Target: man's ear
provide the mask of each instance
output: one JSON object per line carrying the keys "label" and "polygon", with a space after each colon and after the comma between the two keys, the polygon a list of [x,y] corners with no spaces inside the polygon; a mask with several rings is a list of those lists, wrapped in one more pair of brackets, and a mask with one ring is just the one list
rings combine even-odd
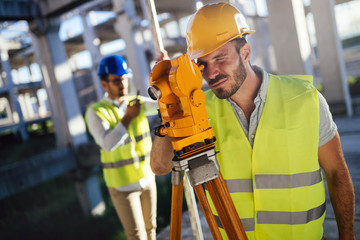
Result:
{"label": "man's ear", "polygon": [[241,47],[240,52],[241,56],[244,62],[246,62],[250,61],[251,49],[251,47],[249,43],[246,43]]}
{"label": "man's ear", "polygon": [[107,85],[106,81],[102,80],[101,79],[101,84],[104,89],[105,89],[106,91]]}

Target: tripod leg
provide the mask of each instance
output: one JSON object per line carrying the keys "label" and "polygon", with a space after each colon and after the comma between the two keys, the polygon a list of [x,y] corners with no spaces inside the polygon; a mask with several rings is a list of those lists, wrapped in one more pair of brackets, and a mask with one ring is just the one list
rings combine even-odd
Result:
{"label": "tripod leg", "polygon": [[204,240],[203,233],[199,216],[198,209],[193,188],[191,186],[189,181],[186,174],[185,176],[184,174],[184,184],[183,182],[184,192],[185,198],[187,203],[190,220],[195,240]]}
{"label": "tripod leg", "polygon": [[231,201],[231,197],[224,180],[220,171],[219,172],[219,179],[217,182],[221,184],[221,186],[217,187],[223,189],[225,195],[226,195],[224,199],[230,200],[229,201],[229,203],[224,203],[227,207],[228,205],[229,211],[233,214],[229,215],[232,219],[232,223],[233,221],[241,232],[241,236],[242,235],[246,237],[246,234],[242,224],[240,218],[237,213],[235,206],[232,200]]}
{"label": "tripod leg", "polygon": [[206,198],[205,193],[201,185],[198,185],[194,187],[195,192],[198,198],[199,202],[201,206],[206,219],[209,227],[214,239],[216,240],[218,239],[222,239],[222,237],[219,230],[216,222],[212,212],[209,204]]}
{"label": "tripod leg", "polygon": [[173,184],[172,186],[172,190],[171,209],[170,236],[170,240],[180,240],[181,238],[181,225],[182,211],[183,191],[183,181],[182,179],[179,185]]}
{"label": "tripod leg", "polygon": [[210,181],[210,182],[205,183],[205,185],[211,197],[212,201],[214,205],[224,229],[229,239],[235,239],[233,230],[230,225],[230,221],[228,217],[224,212],[224,209],[222,205],[221,204],[220,197],[215,189],[216,188],[213,182]]}
{"label": "tripod leg", "polygon": [[247,237],[232,201],[225,184],[221,176],[210,181],[205,184],[209,192],[222,224],[230,240],[231,239],[247,239]]}

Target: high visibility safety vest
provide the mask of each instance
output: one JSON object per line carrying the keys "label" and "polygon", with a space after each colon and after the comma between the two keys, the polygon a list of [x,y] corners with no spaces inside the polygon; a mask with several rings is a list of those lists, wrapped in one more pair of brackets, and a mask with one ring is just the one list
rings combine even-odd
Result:
{"label": "high visibility safety vest", "polygon": [[[132,120],[127,130],[128,137],[125,141],[125,144],[120,146],[114,150],[110,152],[101,149],[101,159],[103,167],[103,171],[106,184],[109,187],[119,187],[136,182],[151,173],[149,161],[150,161],[150,152],[152,144],[148,121],[144,113],[143,103],[138,117]],[[119,109],[118,107],[114,106],[106,100],[102,100],[90,106],[100,118],[103,121],[108,123],[112,130],[121,120]],[[125,101],[136,98],[133,96],[127,96]]]}
{"label": "high visibility safety vest", "polygon": [[[312,86],[312,76],[279,76],[269,75],[269,84],[265,104],[257,129],[253,148],[246,137],[230,103],[225,100],[218,99],[211,90],[207,91],[205,103],[210,120],[210,124],[214,129],[216,140],[217,159],[223,176],[243,225],[249,239],[302,239],[321,239],[323,235],[323,223],[325,215],[325,191],[322,174],[318,161],[319,117],[318,95],[316,89]],[[222,234],[226,236],[219,219],[218,225]],[[212,205],[214,216],[218,219],[216,211]]]}

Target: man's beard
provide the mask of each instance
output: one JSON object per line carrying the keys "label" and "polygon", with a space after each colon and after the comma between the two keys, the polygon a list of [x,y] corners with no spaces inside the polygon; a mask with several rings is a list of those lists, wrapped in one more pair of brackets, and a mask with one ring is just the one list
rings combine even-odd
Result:
{"label": "man's beard", "polygon": [[110,92],[112,96],[116,98],[120,98],[125,96],[127,95],[127,91],[124,89],[120,91],[118,90],[109,90],[112,92]]}
{"label": "man's beard", "polygon": [[[234,71],[232,75],[234,78],[235,82],[234,84],[230,86],[230,89],[226,89],[222,88],[212,89],[212,90],[216,96],[220,99],[225,99],[230,97],[237,92],[246,78],[247,74],[246,69],[242,60],[240,56],[240,63],[238,68]],[[215,83],[224,78],[228,77],[230,76],[223,74],[221,74],[217,76],[216,75],[215,79],[210,79],[209,84],[210,86]]]}

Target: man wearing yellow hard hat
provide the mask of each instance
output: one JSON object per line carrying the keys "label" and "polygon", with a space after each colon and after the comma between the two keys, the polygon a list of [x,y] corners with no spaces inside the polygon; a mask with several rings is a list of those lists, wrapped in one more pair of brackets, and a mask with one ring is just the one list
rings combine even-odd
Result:
{"label": "man wearing yellow hard hat", "polygon": [[[218,3],[203,6],[190,18],[187,29],[188,54],[199,66],[203,66],[202,75],[211,89],[206,92],[206,105],[211,125],[214,130],[216,138],[217,159],[222,173],[247,235],[248,239],[325,239],[323,224],[325,216],[326,198],[322,170],[324,170],[339,231],[339,239],[355,239],[354,226],[354,190],[342,150],[338,133],[325,99],[313,86],[311,76],[296,75],[282,76],[273,75],[250,63],[251,47],[245,37],[256,32],[249,28],[243,15],[232,5],[225,3]],[[158,157],[151,160],[152,169],[157,174],[165,174],[171,171],[171,146],[169,138],[155,138],[152,153]],[[225,236],[225,232],[222,228],[221,233]]]}

